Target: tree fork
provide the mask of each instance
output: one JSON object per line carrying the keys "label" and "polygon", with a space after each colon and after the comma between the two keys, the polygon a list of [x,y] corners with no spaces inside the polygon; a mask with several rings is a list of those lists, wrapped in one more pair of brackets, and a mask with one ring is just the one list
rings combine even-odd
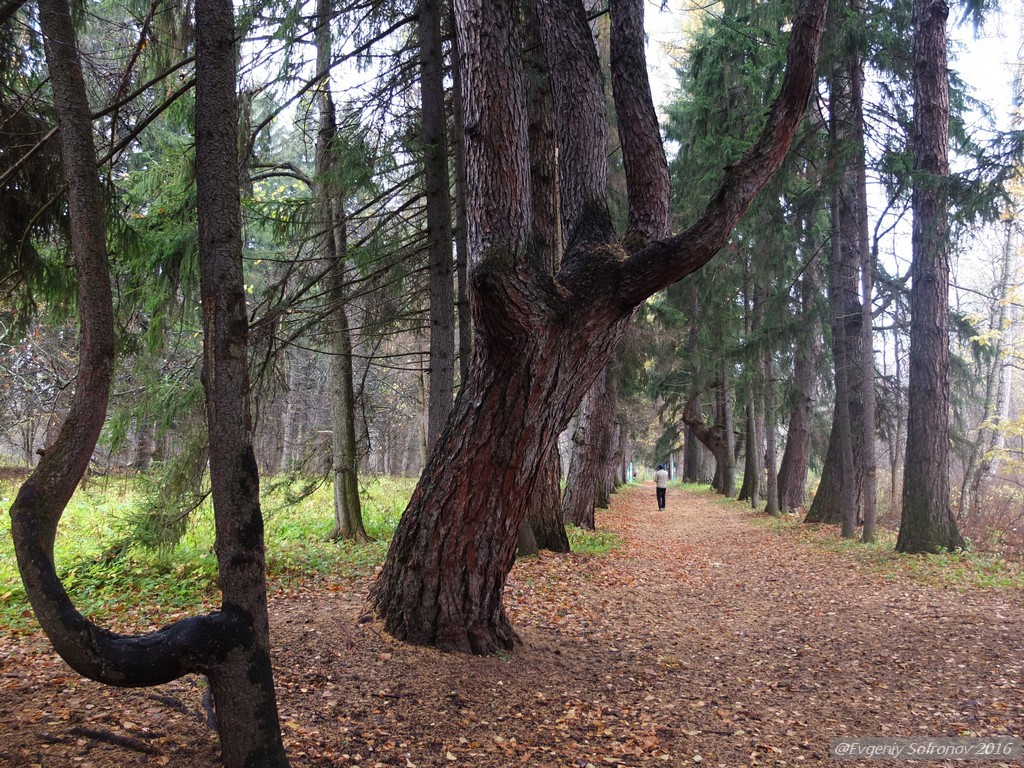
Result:
{"label": "tree fork", "polygon": [[[474,286],[475,350],[472,368],[398,527],[371,599],[387,631],[402,639],[452,650],[486,653],[515,646],[516,638],[501,603],[523,516],[541,475],[542,463],[593,380],[610,357],[636,306],[649,296],[701,266],[719,250],[760,189],[780,167],[800,123],[815,76],[818,43],[824,23],[825,0],[804,0],[794,18],[787,72],[760,139],[726,174],[724,181],[695,224],[682,234],[626,249],[615,241],[603,200],[606,175],[602,126],[606,104],[599,98],[600,117],[572,99],[579,92],[586,104],[600,87],[592,62],[564,61],[568,51],[596,58],[588,26],[576,24],[579,8],[542,16],[557,108],[567,251],[561,269],[552,281],[528,245],[532,240],[526,94],[514,1],[456,0],[458,42],[462,58],[470,208],[469,236]],[[644,58],[623,56],[619,66],[634,66]],[[644,152],[645,142],[635,142],[623,152]],[[595,145],[601,157],[593,164],[587,159]],[[567,115],[579,113],[580,124],[567,123]],[[548,34],[567,44],[552,48]],[[645,167],[639,156],[627,168]]]}

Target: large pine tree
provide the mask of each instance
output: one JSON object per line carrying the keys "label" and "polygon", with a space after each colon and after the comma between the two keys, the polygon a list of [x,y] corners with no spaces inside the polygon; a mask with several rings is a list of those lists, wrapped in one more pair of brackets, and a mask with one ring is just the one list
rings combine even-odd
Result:
{"label": "large pine tree", "polygon": [[755,196],[781,164],[799,124],[815,75],[817,46],[824,20],[824,2],[803,2],[793,20],[787,73],[759,140],[727,170],[720,188],[690,228],[678,235],[652,242],[652,234],[665,230],[668,213],[668,176],[645,66],[642,0],[612,1],[612,71],[630,204],[627,233],[620,239],[613,230],[606,202],[607,174],[605,104],[597,58],[582,2],[562,0],[539,6],[556,108],[565,250],[562,265],[553,280],[544,270],[533,248],[526,97],[517,2],[460,0],[456,4],[468,154],[471,268],[475,325],[474,362],[447,426],[436,445],[397,531],[372,597],[388,631],[401,638],[448,649],[488,653],[517,642],[501,602],[519,527],[558,435],[613,352],[636,307],[656,291],[682,278],[714,256]]}

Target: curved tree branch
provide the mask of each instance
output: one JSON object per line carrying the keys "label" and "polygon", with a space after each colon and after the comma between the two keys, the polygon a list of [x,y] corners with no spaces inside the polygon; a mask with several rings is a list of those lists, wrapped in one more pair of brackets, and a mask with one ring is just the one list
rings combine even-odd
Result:
{"label": "curved tree branch", "polygon": [[696,222],[681,234],[650,244],[634,254],[623,264],[622,283],[619,296],[624,308],[632,308],[657,291],[681,279],[704,264],[726,243],[731,232],[758,193],[781,166],[802,120],[809,95],[817,79],[816,69],[818,49],[826,14],[827,0],[801,0],[799,11],[794,19],[789,46],[786,73],[780,92],[768,116],[765,126],[756,142],[736,164],[727,168],[723,182]]}

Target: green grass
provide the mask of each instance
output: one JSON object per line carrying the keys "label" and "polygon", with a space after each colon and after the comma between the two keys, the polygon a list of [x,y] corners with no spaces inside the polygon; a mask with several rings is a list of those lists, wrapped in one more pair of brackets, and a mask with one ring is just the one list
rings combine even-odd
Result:
{"label": "green grass", "polygon": [[623,540],[613,532],[601,529],[591,531],[574,526],[566,526],[571,552],[584,555],[604,555],[622,546]]}
{"label": "green grass", "polygon": [[994,554],[969,550],[961,552],[929,555],[909,555],[895,552],[896,532],[886,530],[878,531],[875,543],[865,544],[856,539],[841,539],[837,526],[805,525],[799,516],[768,517],[762,515],[752,518],[759,524],[778,534],[819,550],[835,553],[851,559],[886,580],[896,582],[911,581],[964,590],[981,589],[1024,589],[1024,563],[1006,559]]}
{"label": "green grass", "polygon": [[[127,537],[126,520],[140,501],[131,484],[121,480],[91,482],[87,490],[77,492],[63,515],[55,547],[55,560],[66,589],[81,612],[111,627],[143,631],[218,603],[217,564],[213,551],[214,531],[212,511],[209,502],[195,511],[183,538],[174,549],[152,550],[129,544],[120,551],[116,545]],[[326,588],[369,573],[383,560],[390,537],[414,487],[414,480],[397,478],[370,479],[361,490],[365,527],[375,540],[365,544],[325,540],[333,525],[332,489],[327,485],[296,502],[288,488],[278,486],[263,497],[269,588],[272,593],[314,584]],[[13,551],[8,514],[0,517],[0,628],[15,632],[31,631],[36,625],[24,594]],[[0,484],[0,504],[9,509],[15,489],[9,484]]]}
{"label": "green grass", "polygon": [[[55,561],[68,593],[81,612],[114,631],[143,632],[190,614],[215,607],[219,602],[212,508],[208,501],[193,513],[182,539],[174,548],[148,549],[131,542],[129,519],[140,510],[141,496],[133,482],[122,479],[96,480],[77,492],[62,518],[55,547]],[[331,485],[322,485],[311,492],[300,484],[283,481],[265,483],[261,502],[265,521],[268,585],[272,595],[308,588],[339,590],[354,579],[371,574],[384,559],[390,539],[413,490],[416,480],[403,478],[371,478],[360,487],[364,524],[373,541],[361,544],[326,540],[333,526],[333,501]],[[11,539],[9,514],[0,515],[0,630],[18,634],[35,631],[37,627],[20,581]],[[600,556],[622,545],[621,538],[606,530],[593,532],[570,527],[568,533],[573,552]],[[9,510],[17,486],[0,482],[0,505]]]}

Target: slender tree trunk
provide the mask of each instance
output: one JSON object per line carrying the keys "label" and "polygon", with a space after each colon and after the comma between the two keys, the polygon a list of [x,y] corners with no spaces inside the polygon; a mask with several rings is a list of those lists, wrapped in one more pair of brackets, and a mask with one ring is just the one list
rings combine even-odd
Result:
{"label": "slender tree trunk", "polygon": [[[316,150],[317,190],[323,215],[322,255],[328,265],[325,291],[328,303],[327,324],[329,331],[331,354],[329,362],[331,394],[331,471],[334,493],[334,527],[328,538],[366,541],[368,537],[363,525],[358,487],[358,458],[356,440],[356,411],[353,380],[353,349],[348,314],[348,293],[346,279],[347,227],[342,186],[336,160],[337,124],[329,77],[325,78],[317,91],[319,122]],[[317,46],[317,71],[329,71],[332,57],[332,36],[330,28],[333,12],[330,0],[318,0],[315,35]]]}
{"label": "slender tree trunk", "polygon": [[420,82],[429,264],[430,310],[429,378],[427,444],[429,450],[445,425],[452,408],[455,364],[455,312],[454,307],[450,188],[444,100],[444,66],[441,42],[442,0],[419,0]]}
{"label": "slender tree trunk", "polygon": [[147,420],[141,420],[137,422],[135,441],[135,458],[132,465],[135,470],[145,471],[149,469],[152,463],[155,446],[155,424]]}
{"label": "slender tree trunk", "polygon": [[963,548],[964,544],[950,506],[949,475],[949,343],[948,332],[949,242],[947,182],[949,105],[946,26],[949,6],[942,0],[914,0],[914,136],[912,142],[915,172],[912,197],[913,210],[911,315],[908,424],[901,523],[896,549],[901,552],[922,553]]}
{"label": "slender tree trunk", "polygon": [[601,430],[597,444],[597,451],[594,459],[597,469],[595,503],[596,508],[606,509],[609,507],[611,494],[614,489],[614,473],[618,458],[616,451],[618,437],[617,433],[618,389],[614,371],[611,365],[605,373],[606,383],[605,394],[602,399]]}
{"label": "slender tree trunk", "polygon": [[43,0],[38,7],[59,123],[78,288],[78,308],[81,327],[78,380],[69,416],[58,438],[20,491],[12,509],[12,534],[27,594],[41,625],[59,654],[78,672],[100,682],[123,686],[155,685],[194,671],[208,674],[213,695],[223,760],[227,768],[287,766],[278,721],[271,669],[258,474],[251,439],[245,295],[242,273],[241,213],[237,180],[236,48],[232,7],[228,1],[211,0],[196,8],[196,166],[204,330],[203,380],[206,396],[217,552],[223,603],[221,612],[180,621],[142,637],[118,635],[92,624],[75,609],[56,574],[52,555],[57,523],[92,454],[105,417],[114,360],[113,314],[105,242],[105,220],[92,135],[92,124],[70,13],[65,0]]}
{"label": "slender tree trunk", "polygon": [[776,467],[777,463],[776,452],[776,385],[774,379],[774,366],[771,353],[766,353],[763,364],[765,395],[765,463],[767,468],[766,481],[766,513],[772,516],[780,515],[779,497]]}
{"label": "slender tree trunk", "polygon": [[[467,202],[468,186],[466,166],[465,113],[462,94],[462,70],[460,44],[457,35],[453,34],[451,40],[451,67],[453,82],[452,94],[454,117],[454,135],[452,139],[452,149],[455,185],[455,227],[453,232],[456,254],[456,279],[457,287],[456,304],[458,328],[460,387],[468,380],[473,351],[473,333],[470,288],[468,276],[469,255]],[[455,29],[454,6],[451,6],[451,28]]]}
{"label": "slender tree trunk", "polygon": [[735,477],[735,464],[736,458],[735,435],[732,406],[731,379],[725,359],[721,363],[721,377],[716,390],[716,402],[722,440],[722,448],[721,455],[716,454],[716,461],[721,473],[721,481],[718,489],[721,494],[727,497],[732,497],[736,494]]}
{"label": "slender tree trunk", "polygon": [[[702,482],[702,466],[704,458],[702,454],[702,445],[691,426],[684,426],[683,481],[690,483]],[[700,292],[698,283],[694,280],[688,280],[685,285],[689,301],[689,316],[695,320],[691,326],[688,341],[690,353],[695,360],[700,358],[697,354],[698,338],[698,331],[696,319],[700,316]],[[697,392],[693,411],[698,414],[702,412],[701,393]],[[698,369],[694,377],[697,381],[700,377]]]}
{"label": "slender tree trunk", "polygon": [[1010,389],[1009,373],[1012,369],[1008,363],[1006,351],[1009,344],[1012,324],[1010,318],[1014,247],[1012,234],[1013,224],[1008,220],[1001,261],[998,293],[999,299],[992,325],[996,335],[993,347],[991,364],[987,373],[982,420],[972,447],[962,486],[958,519],[963,519],[978,511],[983,480],[993,475],[997,469],[1005,428],[1003,423],[1008,418]]}
{"label": "slender tree trunk", "polygon": [[237,180],[236,33],[231,0],[208,0],[196,6],[196,153],[198,218],[204,327],[204,378],[210,445],[210,476],[216,526],[215,544],[223,602],[222,614],[234,629],[236,639],[229,651],[208,672],[217,718],[223,760],[227,766],[287,766],[279,724],[270,658],[262,515],[259,500],[259,478],[252,444],[246,302],[243,276],[241,210]]}
{"label": "slender tree trunk", "polygon": [[[861,315],[860,392],[862,405],[861,448],[862,486],[860,486],[861,512],[863,523],[862,540],[867,543],[874,541],[877,512],[876,506],[877,482],[875,363],[873,329],[873,284],[874,262],[869,236],[867,190],[864,91],[865,84],[863,38],[858,34],[852,37],[857,43],[849,54],[850,106],[850,130],[851,156],[846,168],[854,204],[856,240],[861,278]],[[850,0],[851,15],[858,30],[863,22],[864,9],[862,0]]]}
{"label": "slender tree trunk", "polygon": [[[852,538],[856,533],[856,523],[857,511],[852,426],[850,410],[849,382],[853,371],[847,351],[847,337],[843,315],[833,314],[832,320],[835,367],[835,403],[834,426],[838,447],[839,459],[839,483],[838,508],[842,538]],[[842,222],[843,214],[840,190],[833,193],[832,218],[832,258],[830,262],[830,302],[833,307],[842,306],[838,299],[842,294]]]}

